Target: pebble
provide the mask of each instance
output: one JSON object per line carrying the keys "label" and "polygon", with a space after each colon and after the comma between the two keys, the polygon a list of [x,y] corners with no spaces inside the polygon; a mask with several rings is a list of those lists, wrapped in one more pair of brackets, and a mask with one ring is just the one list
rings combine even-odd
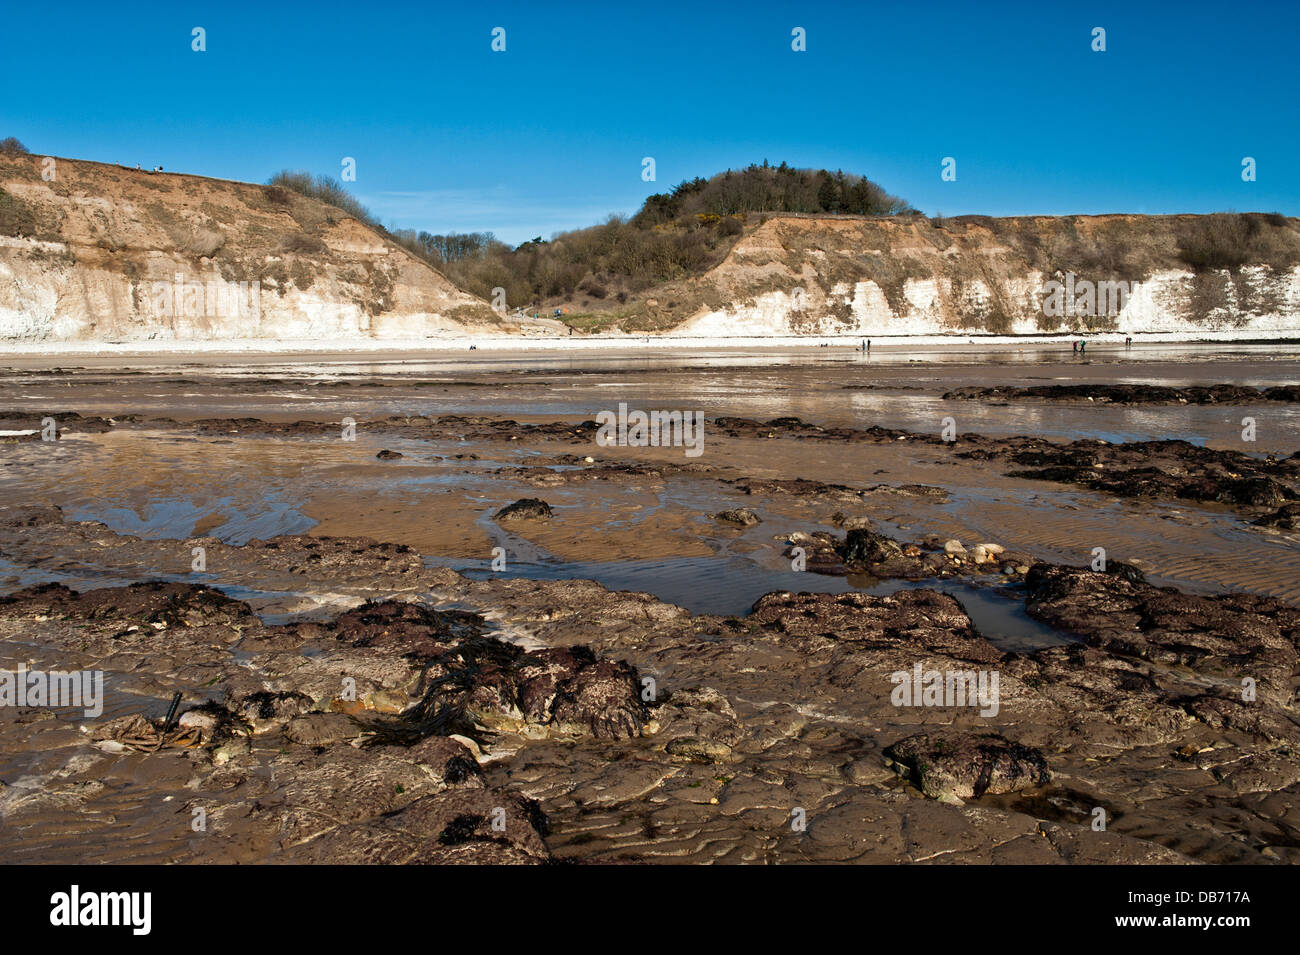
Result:
{"label": "pebble", "polygon": [[238,737],[228,741],[215,749],[212,756],[214,765],[223,765],[235,758],[251,751],[251,745],[247,737]]}
{"label": "pebble", "polygon": [[685,737],[672,740],[664,749],[670,755],[682,757],[698,762],[716,763],[726,759],[731,753],[731,748],[727,745],[718,741],[700,739],[693,737]]}
{"label": "pebble", "polygon": [[366,708],[380,712],[393,714],[402,712],[410,703],[410,699],[406,693],[398,691],[394,691],[381,688],[366,696],[365,701]]}
{"label": "pebble", "polygon": [[191,710],[182,714],[179,718],[178,723],[179,727],[198,729],[206,739],[217,727],[218,721],[215,715],[201,710]]}

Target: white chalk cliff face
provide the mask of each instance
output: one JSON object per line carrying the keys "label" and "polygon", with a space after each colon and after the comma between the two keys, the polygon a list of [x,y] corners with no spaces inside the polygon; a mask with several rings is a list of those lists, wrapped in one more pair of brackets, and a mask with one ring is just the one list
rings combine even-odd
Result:
{"label": "white chalk cliff face", "polygon": [[[1107,331],[1128,335],[1147,333],[1198,335],[1213,333],[1245,338],[1300,337],[1300,269],[1294,269],[1279,278],[1250,270],[1235,278],[1226,272],[1199,276],[1191,272],[1169,271],[1156,274],[1146,281],[1133,283],[1119,309],[1054,318],[1043,313],[1044,283],[1040,275],[1027,275],[1004,284],[1003,290],[1018,307],[1009,322],[993,324],[979,318],[991,299],[988,286],[978,281],[966,284],[961,312],[945,305],[954,298],[951,285],[943,278],[904,281],[904,305],[896,312],[876,282],[837,283],[827,295],[784,291],[761,293],[752,302],[702,311],[670,334],[697,337],[822,335],[887,336],[958,335],[989,332],[1012,335],[1038,335],[1055,332]],[[1196,299],[1202,283],[1216,285],[1223,300],[1198,316]],[[1260,308],[1261,291],[1266,291],[1270,304]]]}
{"label": "white chalk cliff face", "polygon": [[[1247,265],[1239,269],[1194,271],[1175,262],[1174,228],[1193,217],[1116,217],[1000,219],[1001,236],[978,226],[966,227],[953,238],[922,221],[774,218],[737,244],[724,262],[698,281],[697,292],[706,303],[670,334],[708,337],[819,335],[890,336],[968,335],[987,332],[1010,335],[1095,331],[1250,337],[1300,337],[1300,268]],[[1110,240],[1131,246],[1140,235],[1149,261],[1160,263],[1131,278],[1120,278],[1123,268],[1093,275],[1046,271],[1031,264],[1006,238],[1050,246],[1054,233],[1064,227],[1073,235],[1093,230],[1098,248]],[[1287,220],[1287,241],[1299,239],[1294,220]],[[1061,289],[1052,303],[1053,282]],[[1103,282],[1115,282],[1107,296]]]}
{"label": "white chalk cliff face", "polygon": [[143,172],[102,164],[56,159],[53,182],[43,179],[39,157],[0,159],[0,340],[14,343],[209,342],[232,340],[333,340],[341,349],[361,339],[408,340],[500,330],[489,305],[457,288],[429,266],[358,221],[316,201],[250,184]]}

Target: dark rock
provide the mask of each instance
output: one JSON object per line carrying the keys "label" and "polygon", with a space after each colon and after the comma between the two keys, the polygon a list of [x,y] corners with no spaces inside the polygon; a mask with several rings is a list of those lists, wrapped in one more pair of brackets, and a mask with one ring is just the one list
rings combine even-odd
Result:
{"label": "dark rock", "polygon": [[1028,615],[1082,637],[1088,644],[1116,655],[1173,666],[1186,666],[1205,675],[1236,682],[1247,676],[1257,681],[1259,697],[1277,705],[1289,705],[1292,695],[1291,682],[1300,664],[1300,608],[1267,596],[1239,593],[1212,595],[1187,594],[1172,588],[1158,588],[1131,574],[1113,571],[1113,562],[1106,572],[1036,563],[1026,577]]}
{"label": "dark rock", "polygon": [[539,864],[551,857],[543,839],[549,828],[548,819],[534,800],[512,793],[480,788],[454,787],[441,792],[419,796],[398,809],[334,828],[309,842],[288,848],[285,859],[297,863],[368,864]]}
{"label": "dark rock", "polygon": [[849,515],[837,510],[831,517],[831,521],[835,526],[851,530],[870,529],[872,525],[870,518],[860,515]]}
{"label": "dark rock", "polygon": [[1099,383],[1024,387],[1006,386],[984,387],[973,386],[956,389],[943,395],[944,400],[971,399],[1027,399],[1091,401],[1100,404],[1136,405],[1141,404],[1225,404],[1257,402],[1262,400],[1300,402],[1300,386],[1282,386],[1269,388],[1263,391],[1250,387],[1231,384],[1180,388],[1154,385],[1104,384]]}
{"label": "dark rock", "polygon": [[870,565],[880,564],[903,559],[903,547],[896,541],[884,535],[878,534],[866,529],[852,529],[847,532],[845,540],[840,550],[841,557],[847,564]]}
{"label": "dark rock", "polygon": [[738,508],[720,512],[714,515],[715,520],[746,526],[752,526],[758,524],[761,520],[755,512],[748,508]]}
{"label": "dark rock", "polygon": [[60,507],[53,505],[21,505],[15,506],[11,505],[0,509],[0,523],[20,527],[34,527],[64,524],[64,517]]}
{"label": "dark rock", "polygon": [[378,602],[368,602],[338,616],[333,624],[340,637],[356,647],[371,647],[391,649],[405,656],[424,661],[438,657],[454,644],[458,630],[475,624],[463,615],[443,613],[421,605],[403,601],[390,600]]}
{"label": "dark rock", "polygon": [[1294,484],[1300,476],[1300,460],[1261,460],[1239,452],[1214,450],[1179,440],[1111,444],[1090,439],[1059,446],[1034,439],[1007,439],[999,443],[960,453],[961,457],[982,460],[1004,457],[1023,467],[1008,472],[1008,476],[1073,484],[1119,496],[1191,500],[1240,507],[1278,507],[1298,497]]}
{"label": "dark rock", "polygon": [[689,737],[682,737],[670,741],[664,749],[670,755],[705,764],[714,764],[724,762],[731,756],[732,750],[727,744],[719,741]]}
{"label": "dark rock", "polygon": [[1272,513],[1263,516],[1252,522],[1257,526],[1275,528],[1279,530],[1290,531],[1300,529],[1300,501],[1284,505]]}
{"label": "dark rock", "polygon": [[436,778],[450,785],[463,785],[482,786],[482,770],[470,749],[458,740],[439,736],[430,736],[400,752],[401,756],[431,772]]}
{"label": "dark rock", "polygon": [[338,637],[356,646],[388,649],[425,664],[417,692],[421,701],[395,719],[377,719],[370,724],[384,741],[409,742],[434,734],[514,731],[530,734],[538,728],[564,735],[589,733],[606,739],[637,736],[648,717],[634,666],[600,659],[584,646],[545,649],[527,653],[520,646],[488,637],[483,619],[473,614],[443,612],[397,600],[364,605],[337,618]]}
{"label": "dark rock", "polygon": [[595,662],[595,656],[587,648],[579,646],[571,648],[550,648],[532,652],[518,661],[517,672],[519,706],[526,718],[543,723],[549,720],[562,687],[575,678],[579,671]]}
{"label": "dark rock", "polygon": [[886,764],[905,777],[927,796],[946,802],[958,803],[987,794],[1007,793],[1047,784],[1051,780],[1046,760],[1039,750],[1013,742],[998,734],[983,734],[948,731],[918,734],[898,741],[884,750]]}
{"label": "dark rock", "polygon": [[1121,577],[1126,580],[1137,583],[1146,583],[1145,573],[1137,567],[1129,563],[1118,561],[1107,561],[1105,568],[1105,573]]}
{"label": "dark rock", "polygon": [[260,691],[243,697],[231,708],[234,715],[245,723],[257,734],[282,726],[295,717],[310,712],[314,707],[311,697],[295,692],[278,692]]}
{"label": "dark rock", "polygon": [[646,708],[640,697],[637,669],[625,663],[604,660],[582,669],[569,683],[565,684],[554,710],[553,720],[560,724],[574,724],[588,728],[597,737],[614,739],[638,737],[648,717]]}
{"label": "dark rock", "polygon": [[291,742],[309,746],[327,746],[356,739],[362,736],[364,731],[354,720],[342,713],[312,713],[293,717],[284,729],[284,737]]}
{"label": "dark rock", "polygon": [[47,616],[71,620],[112,620],[125,624],[148,625],[154,630],[176,627],[195,627],[214,624],[247,624],[255,622],[256,618],[247,604],[230,598],[206,586],[173,582],[150,581],[122,587],[104,588],[77,592],[59,583],[44,584],[21,590],[0,599],[0,606],[5,606],[10,613]]}
{"label": "dark rock", "polygon": [[904,643],[915,652],[940,652],[958,659],[995,663],[1003,655],[977,634],[968,616],[955,598],[930,590],[916,589],[880,596],[858,593],[837,594],[776,592],[765,595],[756,602],[748,619],[786,637],[827,639],[839,644],[865,645],[870,647],[891,646]]}
{"label": "dark rock", "polygon": [[848,502],[853,503],[861,502],[863,491],[846,486],[799,478],[784,480],[770,480],[751,478],[742,478],[729,482],[739,491],[748,495],[761,495],[788,496],[803,499],[816,499],[828,503]]}
{"label": "dark rock", "polygon": [[550,519],[553,515],[551,507],[543,500],[532,498],[525,498],[514,502],[498,511],[494,516],[496,521],[525,519],[530,520]]}

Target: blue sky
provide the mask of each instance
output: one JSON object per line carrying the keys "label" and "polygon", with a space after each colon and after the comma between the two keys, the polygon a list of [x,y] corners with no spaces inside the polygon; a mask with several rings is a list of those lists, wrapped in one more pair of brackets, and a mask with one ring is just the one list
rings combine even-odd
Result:
{"label": "blue sky", "polygon": [[[445,231],[487,230],[512,243],[636,210],[645,196],[688,178],[764,160],[862,173],[931,214],[1036,214],[1258,210],[1300,214],[1300,92],[1296,66],[1300,3],[697,3],[490,3],[135,4],[70,1],[52,7],[31,2],[7,4],[4,76],[0,91],[0,136],[16,135],[34,152],[261,182],[283,167],[339,176],[343,156],[357,160],[356,195],[389,226]],[[1241,161],[1248,155],[1257,161],[1257,182],[1242,182]],[[957,181],[940,180],[942,158],[957,159]],[[506,28],[506,52],[491,52],[491,30]],[[791,51],[792,28],[807,30],[807,51]],[[191,29],[205,28],[207,51],[191,51]],[[640,179],[644,156],[655,157],[657,182]],[[1107,52],[1092,52],[1092,29],[1105,28]]]}

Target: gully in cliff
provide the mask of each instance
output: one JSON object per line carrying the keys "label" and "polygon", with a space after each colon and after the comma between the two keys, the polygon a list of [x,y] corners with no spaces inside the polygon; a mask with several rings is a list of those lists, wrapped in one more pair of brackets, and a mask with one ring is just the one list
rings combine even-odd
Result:
{"label": "gully in cliff", "polygon": [[1066,271],[1064,282],[1054,279],[1044,284],[1043,290],[1046,294],[1041,307],[1044,316],[1051,318],[1118,316],[1123,310],[1131,293],[1130,283],[1125,280],[1093,282],[1086,279],[1076,281],[1075,273]]}

